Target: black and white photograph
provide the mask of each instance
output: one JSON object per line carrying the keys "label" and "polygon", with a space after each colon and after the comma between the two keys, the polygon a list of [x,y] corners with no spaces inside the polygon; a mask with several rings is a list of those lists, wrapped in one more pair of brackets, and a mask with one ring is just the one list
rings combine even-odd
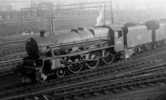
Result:
{"label": "black and white photograph", "polygon": [[0,100],[166,100],[166,0],[0,0]]}

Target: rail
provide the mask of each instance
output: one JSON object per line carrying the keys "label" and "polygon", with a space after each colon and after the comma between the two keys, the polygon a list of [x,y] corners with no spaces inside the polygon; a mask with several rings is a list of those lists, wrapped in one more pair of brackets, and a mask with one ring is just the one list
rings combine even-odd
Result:
{"label": "rail", "polygon": [[[115,76],[99,79],[92,80],[90,81],[86,81],[78,83],[70,84],[63,86],[56,86],[56,84],[52,85],[48,85],[47,87],[41,86],[43,87],[32,85],[34,86],[27,87],[11,90],[5,91],[1,93],[0,92],[0,97],[4,100],[12,99],[23,98],[36,95],[45,94],[52,92],[55,94],[53,95],[59,98],[57,99],[61,98],[75,95],[79,95],[91,92],[101,91],[100,90],[112,88],[112,91],[114,88],[121,87],[128,86],[128,87],[133,85],[134,84],[138,84],[136,85],[147,83],[157,82],[166,81],[166,64],[159,64],[161,65],[151,67],[149,68],[132,71],[131,73],[126,73],[119,75],[115,77]],[[106,88],[103,88],[104,87]],[[108,87],[110,88],[107,88]]]}

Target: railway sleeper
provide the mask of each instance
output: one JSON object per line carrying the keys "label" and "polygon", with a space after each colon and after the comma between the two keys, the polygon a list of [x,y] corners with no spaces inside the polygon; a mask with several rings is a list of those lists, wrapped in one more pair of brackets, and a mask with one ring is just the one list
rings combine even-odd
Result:
{"label": "railway sleeper", "polygon": [[[96,91],[100,88],[93,88],[94,91]],[[83,90],[86,91],[86,92],[83,93],[87,93],[87,92],[87,90]],[[117,87],[111,87],[114,88],[119,88]],[[125,84],[125,86],[126,86],[126,85]],[[127,84],[127,86],[128,86],[128,85]],[[120,87],[121,87],[121,86],[120,85]],[[107,87],[107,89],[108,89],[108,88]]]}
{"label": "railway sleeper", "polygon": [[[83,93],[88,93],[86,89]],[[111,87],[115,89],[119,87]],[[101,87],[100,89],[102,89]],[[73,91],[73,93],[74,93],[74,92]],[[80,93],[80,92],[79,91],[79,93]],[[81,91],[81,93],[82,93],[82,92]],[[76,94],[77,94],[77,93],[76,92]]]}

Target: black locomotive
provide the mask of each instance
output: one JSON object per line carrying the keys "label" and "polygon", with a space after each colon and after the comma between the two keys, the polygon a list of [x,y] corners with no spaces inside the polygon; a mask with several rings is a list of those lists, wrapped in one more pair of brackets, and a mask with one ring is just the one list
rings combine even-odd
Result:
{"label": "black locomotive", "polygon": [[26,45],[26,49],[28,56],[23,59],[23,64],[18,67],[20,73],[25,77],[29,78],[33,80],[45,80],[52,76],[60,78],[65,76],[66,74],[77,73],[85,69],[94,69],[101,64],[111,64],[120,59],[128,58],[134,54],[141,52],[144,50],[154,48],[157,41],[163,41],[166,37],[166,24],[162,23],[162,24],[152,21],[150,21],[145,24],[141,25],[127,26],[127,25],[115,27],[105,26],[100,26],[88,28],[83,28],[73,29],[67,33],[62,33],[58,35],[52,35],[44,37],[36,38],[31,38],[27,40]]}

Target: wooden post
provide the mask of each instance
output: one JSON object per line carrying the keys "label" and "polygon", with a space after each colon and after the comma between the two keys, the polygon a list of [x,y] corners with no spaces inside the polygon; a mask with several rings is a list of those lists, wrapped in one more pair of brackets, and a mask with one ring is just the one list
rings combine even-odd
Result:
{"label": "wooden post", "polygon": [[156,30],[152,30],[152,47],[155,48],[156,35]]}

